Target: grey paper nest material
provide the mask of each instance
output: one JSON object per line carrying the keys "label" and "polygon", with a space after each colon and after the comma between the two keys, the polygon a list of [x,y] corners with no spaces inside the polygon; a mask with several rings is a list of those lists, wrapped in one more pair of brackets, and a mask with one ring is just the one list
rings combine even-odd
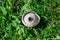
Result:
{"label": "grey paper nest material", "polygon": [[34,12],[26,12],[22,17],[22,22],[25,26],[30,27],[35,27],[40,21],[40,17]]}

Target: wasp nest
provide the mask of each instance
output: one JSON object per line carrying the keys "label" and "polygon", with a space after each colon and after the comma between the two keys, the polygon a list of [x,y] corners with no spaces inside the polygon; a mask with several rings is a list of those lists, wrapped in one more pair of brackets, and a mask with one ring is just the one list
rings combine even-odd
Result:
{"label": "wasp nest", "polygon": [[40,21],[40,17],[34,12],[26,12],[22,17],[22,22],[25,26],[30,27],[35,27]]}

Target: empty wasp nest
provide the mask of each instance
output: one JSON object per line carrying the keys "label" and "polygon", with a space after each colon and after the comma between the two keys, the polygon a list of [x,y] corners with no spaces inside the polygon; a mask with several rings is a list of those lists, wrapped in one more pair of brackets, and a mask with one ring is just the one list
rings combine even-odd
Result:
{"label": "empty wasp nest", "polygon": [[22,22],[25,26],[30,27],[35,27],[40,21],[40,17],[34,12],[26,12],[22,17]]}

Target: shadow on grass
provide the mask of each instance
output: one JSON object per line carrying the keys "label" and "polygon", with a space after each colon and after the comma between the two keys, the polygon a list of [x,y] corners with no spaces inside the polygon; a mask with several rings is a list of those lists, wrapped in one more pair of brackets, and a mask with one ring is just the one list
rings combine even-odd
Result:
{"label": "shadow on grass", "polygon": [[41,19],[38,25],[35,27],[33,28],[38,29],[38,28],[42,29],[46,28],[49,22],[47,17],[39,15]]}

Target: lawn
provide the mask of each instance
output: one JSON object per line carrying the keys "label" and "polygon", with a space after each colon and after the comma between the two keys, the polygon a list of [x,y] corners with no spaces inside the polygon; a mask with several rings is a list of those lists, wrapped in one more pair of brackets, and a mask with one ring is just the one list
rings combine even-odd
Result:
{"label": "lawn", "polygon": [[[60,40],[60,0],[0,0],[0,40]],[[22,21],[21,20],[22,16],[25,12],[29,12],[27,11],[33,11],[37,13],[41,18],[41,19],[38,25],[34,27],[29,27],[29,28],[23,25]]]}

